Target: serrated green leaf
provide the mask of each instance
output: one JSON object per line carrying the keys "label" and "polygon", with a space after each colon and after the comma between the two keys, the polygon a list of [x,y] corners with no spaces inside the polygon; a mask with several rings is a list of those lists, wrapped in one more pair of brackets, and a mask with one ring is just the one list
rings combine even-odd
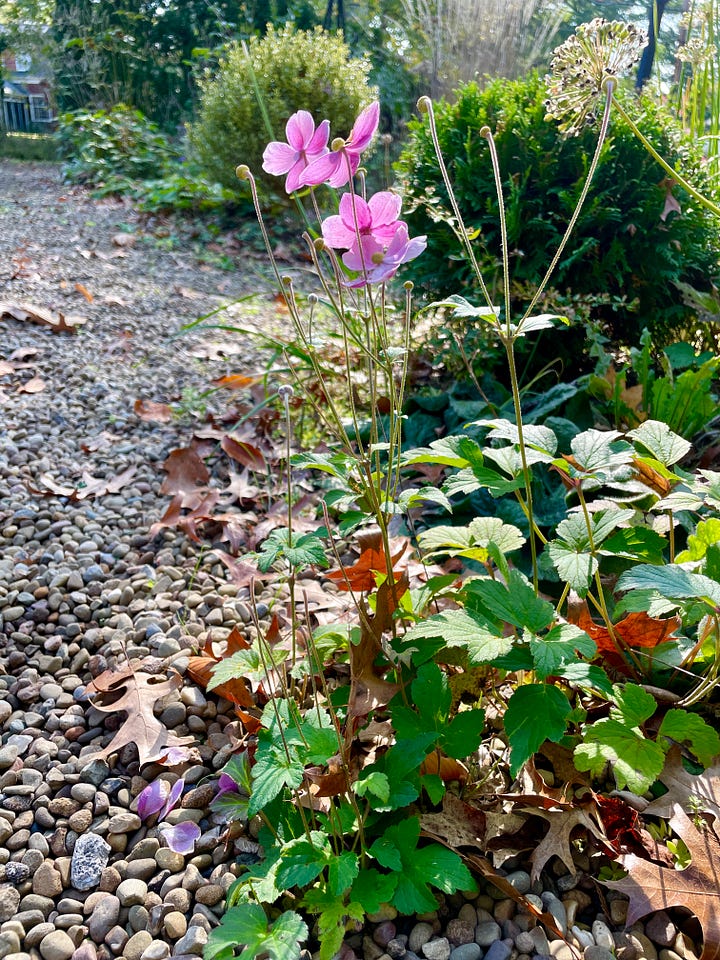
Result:
{"label": "serrated green leaf", "polygon": [[[479,489],[487,489],[491,496],[499,497],[520,488],[523,484],[522,478],[509,479],[496,471],[486,467],[475,466],[463,469],[448,478],[443,484],[443,489],[449,497],[456,495],[467,494]],[[513,458],[518,461],[520,456],[510,451]],[[517,470],[509,469],[508,473],[514,474]]]}
{"label": "serrated green leaf", "polygon": [[493,324],[497,321],[497,317],[499,314],[499,307],[490,307],[486,305],[480,306],[474,306],[465,298],[456,294],[454,294],[441,301],[435,302],[422,309],[428,309],[442,307],[453,307],[453,316],[459,318],[479,318]]}
{"label": "serrated green leaf", "polygon": [[667,598],[680,599],[696,598],[709,600],[714,607],[720,605],[720,584],[703,575],[691,573],[685,569],[672,565],[656,566],[643,564],[623,573],[617,582],[617,589],[621,591],[635,589],[654,589]]}
{"label": "serrated green leaf", "polygon": [[397,883],[397,874],[383,874],[373,868],[368,868],[360,871],[351,888],[351,899],[361,904],[366,913],[373,913],[378,912],[382,904],[390,903]]}
{"label": "serrated green leaf", "polygon": [[[207,690],[214,690],[217,686],[236,679],[245,679],[259,681],[265,677],[265,665],[256,645],[249,648],[237,651],[233,654],[220,660],[212,669],[212,674],[207,686]],[[283,662],[287,657],[286,651],[266,651],[265,656],[265,661],[270,669],[277,664]]]}
{"label": "serrated green leaf", "polygon": [[315,533],[308,533],[293,541],[293,546],[286,546],[284,551],[286,559],[293,566],[315,565],[325,567],[329,565],[324,542]]}
{"label": "serrated green leaf", "polygon": [[[554,456],[557,446],[557,438],[554,432],[546,426],[530,424],[523,424],[523,438],[525,446],[550,457]],[[514,445],[519,445],[520,441],[519,431],[517,425],[511,421],[505,419],[475,420],[474,425],[490,428],[493,439],[506,439]]]}
{"label": "serrated green leaf", "polygon": [[348,903],[336,896],[328,889],[320,886],[308,890],[301,905],[311,913],[318,915],[317,927],[320,944],[319,960],[330,960],[339,953],[345,935],[348,919],[360,922],[364,919],[364,912],[360,904],[352,900]]}
{"label": "serrated green leaf", "polygon": [[257,760],[252,770],[253,778],[253,786],[247,816],[252,817],[266,806],[286,788],[297,789],[302,783],[304,771],[302,763],[294,759],[288,759],[283,750],[272,750]]}
{"label": "serrated green leaf", "polygon": [[401,492],[398,497],[398,504],[404,510],[415,507],[424,505],[426,503],[436,503],[444,507],[448,512],[452,512],[452,504],[447,496],[441,489],[431,486],[426,486],[418,489],[408,489]]}
{"label": "serrated green leaf", "polygon": [[506,554],[522,547],[526,539],[520,530],[515,526],[495,517],[476,517],[471,522],[468,527],[472,543],[479,544],[484,547],[488,547],[490,543],[495,543],[502,552]]}
{"label": "serrated green leaf", "polygon": [[602,431],[594,429],[589,429],[575,436],[571,443],[571,449],[575,459],[583,470],[592,473],[617,473],[630,475],[632,459],[634,452],[630,444],[618,439],[621,435],[618,431]]}
{"label": "serrated green leaf", "polygon": [[331,857],[328,863],[328,887],[335,896],[340,897],[350,888],[359,871],[359,857],[350,851],[344,851],[338,855]]}
{"label": "serrated green leaf", "polygon": [[464,589],[470,603],[474,608],[479,605],[479,612],[512,624],[517,627],[539,632],[548,627],[554,617],[554,608],[549,602],[538,598],[534,590],[517,570],[510,570],[507,585],[489,578],[477,578],[467,583]]}
{"label": "serrated green leaf", "polygon": [[511,747],[511,761],[510,768],[512,775],[516,776],[522,766],[537,750],[546,739],[557,743],[565,733],[568,718],[572,710],[570,703],[564,693],[551,684],[528,684],[517,688],[509,699],[504,719],[505,731]]}
{"label": "serrated green leaf", "polygon": [[611,708],[610,717],[619,721],[632,728],[638,728],[655,713],[657,706],[655,699],[650,693],[636,684],[627,683],[622,686],[614,685],[613,690],[615,705]]}
{"label": "serrated green leaf", "polygon": [[662,772],[665,756],[662,747],[620,721],[613,719],[605,719],[596,722],[585,730],[584,737],[585,742],[576,747],[574,753],[575,764],[578,770],[591,772],[595,776],[602,776],[608,763],[619,789],[628,788],[638,794],[643,794]]}
{"label": "serrated green leaf", "polygon": [[535,331],[554,327],[553,320],[561,320],[567,324],[568,320],[558,315],[550,314],[543,314],[532,317],[528,317],[517,325],[511,323],[511,330],[516,337],[521,337]]}
{"label": "serrated green leaf", "polygon": [[271,960],[296,960],[300,955],[300,944],[308,938],[308,927],[297,913],[289,910],[282,914],[270,926],[263,908],[257,903],[243,903],[230,908],[221,919],[220,925],[210,933],[205,950],[205,957],[212,960],[222,951],[230,947],[234,948],[245,947],[240,954],[240,960],[252,960],[262,953],[266,953]]}
{"label": "serrated green leaf", "polygon": [[598,560],[589,553],[581,552],[561,541],[553,541],[547,547],[548,553],[557,570],[559,577],[571,587],[581,598],[586,596],[593,577],[598,567]]}
{"label": "serrated green leaf", "polygon": [[628,436],[640,443],[659,461],[666,466],[674,464],[685,456],[691,448],[691,443],[673,432],[666,423],[658,420],[646,420],[633,430],[628,431]]}
{"label": "serrated green leaf", "polygon": [[665,715],[658,731],[658,736],[664,736],[681,744],[687,742],[694,753],[705,767],[709,767],[720,753],[720,737],[716,731],[698,715],[679,709],[671,709]]}
{"label": "serrated green leaf", "polygon": [[282,852],[280,865],[277,872],[277,881],[284,889],[288,890],[294,887],[303,887],[318,877],[327,864],[331,855],[331,850],[328,838],[317,831],[312,831],[310,840],[303,837],[289,842],[284,845]]}
{"label": "serrated green leaf", "polygon": [[359,779],[354,783],[353,788],[358,796],[363,797],[369,792],[383,803],[387,803],[390,795],[390,787],[387,775],[378,771],[371,771]]}
{"label": "serrated green leaf", "polygon": [[383,836],[376,839],[372,844],[368,850],[369,855],[373,857],[381,866],[394,871],[399,871],[402,867],[402,860],[400,852],[396,843],[393,839]]}
{"label": "serrated green leaf", "polygon": [[394,837],[402,856],[402,870],[399,874],[397,885],[392,902],[401,914],[407,915],[436,909],[437,903],[429,888],[429,884],[449,894],[459,889],[475,889],[475,884],[469,871],[455,852],[434,843],[417,849],[417,835],[412,841],[412,832],[408,827],[415,820],[419,832],[418,818],[410,818],[401,824],[388,829],[385,834]]}
{"label": "serrated green leaf", "polygon": [[440,737],[440,747],[447,755],[455,759],[462,759],[469,756],[477,750],[480,744],[484,728],[485,712],[481,709],[473,709],[457,713]]}
{"label": "serrated green leaf", "polygon": [[600,551],[603,555],[620,557],[638,560],[643,560],[648,563],[662,564],[667,546],[667,539],[647,527],[633,526],[618,530],[603,543]]}
{"label": "serrated green leaf", "polygon": [[402,456],[402,462],[405,466],[420,463],[436,464],[462,468],[468,467],[473,463],[482,464],[482,452],[477,442],[468,437],[454,435],[433,441],[426,447],[406,451]]}
{"label": "serrated green leaf", "polygon": [[448,647],[461,647],[467,650],[469,665],[474,666],[492,662],[495,658],[507,653],[512,645],[512,638],[494,635],[482,619],[466,610],[450,610],[437,614],[413,626],[404,637],[404,644],[407,648],[417,641],[426,638],[438,638]]}
{"label": "serrated green leaf", "polygon": [[327,473],[337,478],[346,479],[350,472],[350,468],[355,464],[355,460],[342,453],[298,453],[291,457],[292,466],[302,469],[312,469]]}
{"label": "serrated green leaf", "polygon": [[612,684],[604,670],[600,666],[584,663],[564,663],[557,668],[557,675],[580,687],[590,688],[599,691],[608,699],[612,696]]}
{"label": "serrated green leaf", "polygon": [[422,717],[428,720],[438,727],[446,721],[449,713],[452,697],[446,675],[433,661],[422,665],[418,668],[416,676],[411,685],[412,699]]}
{"label": "serrated green leaf", "polygon": [[531,636],[529,643],[536,671],[540,680],[557,673],[558,669],[565,663],[576,661],[578,653],[590,660],[596,654],[596,645],[586,632],[571,624],[559,624],[554,627],[543,637]]}
{"label": "serrated green leaf", "polygon": [[445,785],[442,779],[437,774],[424,774],[421,778],[421,784],[424,790],[426,791],[431,804],[436,806],[441,803],[446,791]]}

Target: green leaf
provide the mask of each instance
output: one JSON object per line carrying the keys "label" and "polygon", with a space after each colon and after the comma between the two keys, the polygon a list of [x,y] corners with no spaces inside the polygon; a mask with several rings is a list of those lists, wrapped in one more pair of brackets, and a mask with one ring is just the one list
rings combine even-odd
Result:
{"label": "green leaf", "polygon": [[445,465],[453,467],[464,468],[476,463],[482,466],[483,459],[481,449],[477,442],[468,437],[455,435],[432,441],[428,447],[410,450],[402,454],[402,464],[407,465],[422,463]]}
{"label": "green leaf", "polygon": [[[471,493],[481,488],[486,489],[494,497],[499,497],[518,489],[524,484],[521,476],[511,480],[496,471],[486,467],[473,466],[475,467],[463,469],[448,478],[443,485],[443,489],[449,497],[451,496]],[[513,475],[518,471],[515,467],[506,471]],[[519,456],[513,455],[518,463]]]}
{"label": "green leaf", "polygon": [[418,489],[409,489],[402,491],[398,497],[398,504],[404,510],[419,506],[423,506],[426,503],[436,503],[444,507],[448,512],[452,512],[452,505],[446,494],[440,488],[429,486]]}
{"label": "green leaf", "polygon": [[[523,437],[525,446],[544,454],[548,459],[555,455],[557,447],[557,438],[554,432],[546,426],[529,424],[523,424]],[[491,428],[493,439],[505,439],[518,446],[520,442],[519,432],[516,424],[506,419],[475,420],[474,425]]]}
{"label": "green leaf", "polygon": [[535,668],[540,680],[555,674],[561,666],[571,661],[576,661],[578,653],[590,660],[596,653],[596,645],[586,632],[571,624],[561,624],[555,626],[543,637],[532,636],[529,641]]}
{"label": "green leaf", "polygon": [[454,293],[441,301],[435,302],[422,309],[432,309],[440,307],[454,307],[453,317],[462,318],[478,318],[483,319],[493,324],[496,323],[499,312],[499,307],[479,306],[475,306],[463,297]]}
{"label": "green leaf", "polygon": [[521,767],[537,750],[546,739],[557,743],[565,733],[567,720],[573,709],[564,693],[551,684],[528,684],[517,688],[509,699],[504,719],[505,731],[511,747],[511,760],[510,769],[513,776],[517,775]]}
{"label": "green leaf", "polygon": [[371,771],[356,781],[353,786],[354,791],[358,796],[363,797],[369,792],[383,803],[387,803],[390,795],[390,787],[387,775],[378,771]]}
{"label": "green leaf", "polygon": [[662,772],[665,755],[661,745],[647,739],[638,731],[615,719],[603,719],[584,729],[584,742],[576,747],[574,753],[575,764],[578,770],[591,772],[595,776],[603,775],[608,762],[619,790],[627,788],[638,794],[643,794]]}
{"label": "green leaf", "polygon": [[280,865],[277,872],[277,882],[283,889],[288,890],[294,887],[304,887],[319,876],[326,866],[331,852],[329,842],[326,837],[322,835],[316,836],[317,831],[312,831],[313,843],[303,837],[285,844],[282,851]]}
{"label": "green leaf", "polygon": [[658,420],[646,420],[635,429],[628,431],[627,435],[644,446],[650,453],[654,457],[665,466],[670,466],[684,457],[691,448],[691,443],[672,431],[666,423]]}
{"label": "green leaf", "polygon": [[258,681],[264,679],[266,671],[265,664],[271,669],[287,659],[287,652],[267,650],[264,655],[265,663],[261,657],[257,645],[246,649],[240,650],[228,657],[223,658],[212,669],[212,676],[207,685],[207,690],[214,690],[217,686],[236,679],[246,679]]}
{"label": "green leaf", "polygon": [[476,751],[481,742],[485,719],[485,712],[480,708],[458,712],[443,733],[440,739],[440,748],[449,756],[455,759],[462,759],[469,756]]}
{"label": "green leaf", "polygon": [[308,938],[308,927],[297,913],[289,910],[282,914],[270,926],[263,908],[257,903],[242,903],[229,909],[222,918],[219,926],[210,933],[205,950],[205,957],[212,960],[222,951],[229,948],[245,947],[240,954],[240,960],[251,960],[265,952],[271,960],[296,960],[300,955],[300,944]]}
{"label": "green leaf", "polygon": [[298,453],[291,457],[292,467],[313,469],[328,473],[337,478],[344,479],[348,477],[351,467],[355,464],[355,460],[343,453]]}
{"label": "green leaf", "polygon": [[347,922],[352,919],[361,922],[364,918],[364,911],[359,903],[352,901],[345,903],[343,898],[336,897],[329,888],[315,887],[308,891],[303,899],[302,904],[309,912],[318,915],[318,938],[320,942],[319,960],[330,960],[339,953],[346,931]]}
{"label": "green leaf", "polygon": [[445,794],[445,785],[442,779],[437,774],[426,774],[421,777],[421,785],[426,792],[432,805],[436,806],[440,804]]}
{"label": "green leaf", "polygon": [[627,683],[622,686],[614,685],[613,690],[615,705],[611,708],[610,715],[613,719],[617,720],[632,728],[638,728],[655,713],[657,706],[655,698],[647,691],[635,684]]}
{"label": "green leaf", "polygon": [[617,431],[602,431],[594,429],[589,429],[575,436],[571,443],[571,449],[575,459],[583,470],[590,473],[598,473],[604,476],[612,475],[617,479],[618,475],[629,476],[631,472],[631,464],[634,452],[630,444],[617,439],[622,435]]}
{"label": "green leaf", "polygon": [[490,663],[496,658],[508,652],[512,645],[512,638],[499,636],[490,631],[483,620],[466,610],[450,610],[435,615],[413,626],[404,637],[404,645],[408,646],[424,638],[436,638],[442,640],[447,647],[461,647],[467,650],[469,665],[474,666]]}
{"label": "green leaf", "polygon": [[489,614],[501,621],[510,623],[519,628],[526,628],[534,632],[540,632],[550,624],[554,617],[554,608],[549,602],[537,597],[533,589],[519,571],[512,569],[509,574],[507,586],[498,580],[487,578],[476,578],[465,585],[464,590],[471,605],[479,604],[481,613]]}
{"label": "green leaf", "polygon": [[581,598],[586,596],[593,577],[598,567],[598,560],[588,552],[580,552],[564,543],[556,540],[548,544],[547,550],[550,557],[557,570],[559,577],[571,587]]}
{"label": "green leaf", "polygon": [[517,325],[511,323],[511,329],[515,336],[519,337],[535,331],[554,327],[553,320],[560,320],[567,323],[566,319],[558,315],[550,314],[543,314],[532,317],[528,317]]}
{"label": "green leaf", "polygon": [[359,857],[350,851],[344,851],[338,855],[331,857],[328,864],[328,888],[335,896],[340,897],[349,889],[359,872]]}
{"label": "green leaf", "polygon": [[360,871],[352,885],[350,895],[352,900],[359,902],[367,913],[376,913],[380,908],[382,904],[390,903],[397,883],[397,874],[383,874],[373,868],[368,868]]}
{"label": "green leaf", "polygon": [[449,714],[452,697],[447,678],[441,669],[433,662],[423,664],[418,668],[416,676],[411,685],[412,699],[422,716],[430,720],[436,728],[447,720]]}
{"label": "green leaf", "polygon": [[329,566],[329,562],[326,555],[326,548],[322,539],[313,533],[308,533],[293,541],[293,546],[285,547],[285,555],[288,561],[292,566],[317,565],[323,567]]}
{"label": "green leaf", "polygon": [[676,556],[676,563],[680,564],[690,561],[696,561],[704,558],[708,548],[720,542],[720,518],[712,517],[707,520],[699,522],[694,534],[689,535],[687,549]]}
{"label": "green leaf", "polygon": [[281,793],[284,788],[297,789],[302,783],[304,771],[303,764],[294,759],[288,759],[284,751],[279,749],[271,751],[257,759],[252,771],[253,775],[253,786],[248,809],[248,816],[252,818],[256,814]]}
{"label": "green leaf", "polygon": [[476,517],[471,522],[468,528],[473,542],[487,548],[491,542],[496,544],[501,551],[506,554],[522,547],[526,539],[519,529],[514,525],[507,523],[496,517]]}
{"label": "green leaf", "polygon": [[615,556],[659,564],[663,562],[664,557],[667,546],[667,539],[648,527],[633,526],[619,529],[603,543],[599,552],[608,556]]}
{"label": "green leaf", "polygon": [[612,697],[612,685],[605,671],[600,666],[579,662],[581,663],[564,663],[557,668],[557,675],[580,687],[590,688],[599,691],[608,699]]}
{"label": "green leaf", "polygon": [[381,866],[394,871],[400,871],[402,867],[402,860],[400,852],[395,842],[383,836],[376,839],[369,848],[368,852]]}
{"label": "green leaf", "polygon": [[715,729],[699,716],[680,709],[671,709],[665,715],[658,731],[658,736],[664,736],[681,744],[687,742],[694,753],[705,767],[709,767],[720,752],[720,737]]}
{"label": "green leaf", "polygon": [[700,574],[695,574],[677,566],[669,565],[660,566],[648,565],[639,565],[622,574],[617,583],[617,590],[646,589],[654,589],[667,598],[680,599],[696,598],[709,601],[713,607],[720,605],[720,584]]}

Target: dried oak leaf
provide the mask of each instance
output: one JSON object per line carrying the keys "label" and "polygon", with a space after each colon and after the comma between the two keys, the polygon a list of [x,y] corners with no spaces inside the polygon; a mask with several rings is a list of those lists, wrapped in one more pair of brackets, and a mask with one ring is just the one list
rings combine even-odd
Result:
{"label": "dried oak leaf", "polygon": [[526,812],[546,820],[549,826],[547,833],[534,849],[530,858],[531,864],[531,879],[533,883],[538,880],[543,869],[552,856],[557,856],[573,875],[577,870],[570,846],[571,835],[576,828],[580,827],[594,836],[604,844],[606,841],[603,833],[596,822],[585,809],[578,807],[571,809],[531,809]]}
{"label": "dried oak leaf", "polygon": [[209,471],[200,457],[191,448],[179,448],[172,451],[163,463],[162,468],[167,474],[160,488],[160,493],[172,495],[180,494],[185,495],[194,495],[199,487],[205,487],[209,481]]}
{"label": "dried oak leaf", "polygon": [[0,319],[10,318],[23,322],[29,322],[50,327],[53,332],[76,332],[76,328],[87,322],[87,318],[77,316],[69,317],[59,312],[56,316],[49,311],[42,308],[35,307],[25,303],[4,301],[0,301]]}
{"label": "dried oak leaf", "polygon": [[659,865],[632,854],[617,858],[629,876],[617,881],[602,881],[608,888],[626,894],[630,899],[626,923],[629,926],[650,913],[676,906],[688,909],[695,914],[703,930],[704,944],[700,960],[718,960],[720,956],[720,840],[709,825],[696,826],[679,804],[675,804],[669,824],[673,831],[682,838],[692,858],[691,865],[681,870]]}
{"label": "dried oak leaf", "polygon": [[113,713],[121,710],[126,712],[127,716],[109,744],[94,755],[92,759],[104,758],[132,743],[137,746],[140,766],[153,762],[161,762],[171,748],[183,746],[194,741],[192,736],[179,737],[167,729],[153,711],[156,702],[182,686],[182,678],[175,671],[166,679],[127,666],[119,671],[105,671],[88,684],[85,692],[97,694],[93,702],[93,708],[105,713]]}
{"label": "dried oak leaf", "polygon": [[[377,587],[377,574],[387,575],[387,566],[384,551],[381,546],[369,546],[362,551],[358,559],[354,564],[326,572],[325,576],[336,582],[339,590],[351,590],[355,592],[371,592]],[[393,568],[408,546],[406,541],[395,554],[391,556],[391,564]],[[396,582],[402,578],[403,573],[392,569]]]}
{"label": "dried oak leaf", "polygon": [[720,820],[720,762],[702,773],[694,776],[683,767],[680,748],[675,745],[668,752],[663,770],[658,779],[668,788],[668,792],[654,800],[644,809],[644,816],[653,815],[665,818],[672,816],[675,805],[679,804],[684,809],[688,809],[692,806]]}
{"label": "dried oak leaf", "polygon": [[256,445],[252,444],[247,441],[236,438],[227,433],[221,440],[220,445],[226,454],[234,460],[244,466],[254,471],[263,472],[267,472],[267,464],[264,456],[261,450]]}

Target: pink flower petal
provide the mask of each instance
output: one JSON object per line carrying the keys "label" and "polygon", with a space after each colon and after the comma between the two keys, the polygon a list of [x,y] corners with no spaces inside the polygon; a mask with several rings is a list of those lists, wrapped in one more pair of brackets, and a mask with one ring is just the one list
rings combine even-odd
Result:
{"label": "pink flower petal", "polygon": [[143,820],[162,809],[168,796],[170,789],[168,782],[164,780],[156,780],[141,791],[138,796],[137,809],[138,816]]}
{"label": "pink flower petal", "polygon": [[304,158],[300,157],[289,170],[285,183],[285,189],[288,194],[300,188],[301,184],[301,175],[307,166],[307,162]]}
{"label": "pink flower petal", "polygon": [[372,236],[363,236],[361,240],[362,256],[361,251],[356,242],[353,246],[342,258],[343,262],[348,269],[355,271],[370,270],[373,265],[372,257],[378,253],[382,253],[383,249],[382,245]]}
{"label": "pink flower petal", "polygon": [[262,167],[265,172],[276,175],[287,173],[297,159],[297,153],[290,145],[277,141],[268,144],[263,154],[263,160]]}
{"label": "pink flower petal", "polygon": [[330,247],[334,249],[344,249],[352,246],[356,239],[355,231],[347,227],[340,216],[331,216],[322,222],[322,233],[325,243]]}
{"label": "pink flower petal", "polygon": [[288,119],[286,126],[286,133],[287,141],[294,150],[298,152],[305,149],[311,140],[315,131],[315,126],[314,121],[310,113],[305,110],[299,110]]}
{"label": "pink flower petal", "polygon": [[303,172],[300,177],[300,184],[304,186],[316,186],[328,181],[331,176],[337,174],[338,169],[342,169],[345,163],[344,157],[338,152],[333,152],[324,155],[310,163]]}
{"label": "pink flower petal", "polygon": [[323,120],[318,127],[306,148],[306,152],[308,156],[315,155],[322,155],[327,152],[327,144],[329,136],[330,125],[328,120]]}
{"label": "pink flower petal", "polygon": [[401,197],[388,191],[382,191],[373,195],[370,199],[368,203],[369,210],[372,218],[373,228],[391,224],[398,220],[401,207]]}
{"label": "pink flower petal", "polygon": [[346,145],[348,152],[359,154],[369,145],[376,131],[379,122],[380,108],[379,102],[376,101],[364,109],[356,119]]}
{"label": "pink flower petal", "polygon": [[173,826],[166,824],[161,825],[162,834],[169,848],[174,852],[182,854],[191,854],[194,850],[195,844],[201,835],[200,827],[192,821],[183,821]]}
{"label": "pink flower petal", "polygon": [[339,206],[339,213],[344,225],[356,236],[356,217],[357,219],[357,228],[361,233],[370,229],[373,223],[372,215],[369,207],[367,203],[361,196],[357,195],[354,196],[348,192],[342,196]]}
{"label": "pink flower petal", "polygon": [[175,807],[182,794],[185,784],[185,780],[181,778],[175,782],[170,790],[159,818],[161,820],[167,816],[167,813]]}

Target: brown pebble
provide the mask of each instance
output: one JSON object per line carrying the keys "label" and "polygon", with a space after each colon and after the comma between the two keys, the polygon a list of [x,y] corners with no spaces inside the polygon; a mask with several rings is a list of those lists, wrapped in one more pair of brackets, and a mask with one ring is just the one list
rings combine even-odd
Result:
{"label": "brown pebble", "polygon": [[53,898],[61,893],[63,889],[63,883],[62,878],[52,862],[46,860],[35,872],[32,883],[33,894],[34,893],[44,897]]}
{"label": "brown pebble", "polygon": [[198,888],[195,894],[195,898],[197,902],[206,906],[213,906],[222,900],[225,892],[221,886],[214,884],[210,884],[206,886]]}

